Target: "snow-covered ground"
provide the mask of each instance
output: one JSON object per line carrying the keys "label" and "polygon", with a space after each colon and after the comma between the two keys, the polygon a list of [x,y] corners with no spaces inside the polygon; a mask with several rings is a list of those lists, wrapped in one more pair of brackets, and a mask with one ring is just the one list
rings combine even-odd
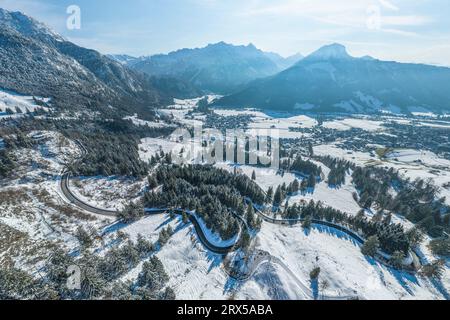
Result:
{"label": "snow-covered ground", "polygon": [[[347,236],[335,230],[314,226],[308,233],[300,226],[287,227],[263,223],[261,230],[254,241],[255,249],[271,252],[272,261],[257,265],[251,277],[243,283],[238,283],[227,275],[223,268],[222,257],[208,252],[199,241],[191,224],[183,225],[179,217],[172,220],[167,216],[155,215],[143,219],[122,229],[134,241],[139,233],[151,241],[155,241],[160,231],[170,225],[176,231],[166,245],[157,253],[170,277],[168,285],[174,288],[178,299],[227,299],[232,297],[238,299],[311,299],[315,291],[309,278],[310,271],[317,266],[321,268],[319,279],[319,288],[325,281],[328,285],[324,292],[319,291],[319,297],[323,294],[330,297],[358,297],[362,299],[443,299],[442,293],[428,280],[402,272],[392,270],[362,255],[358,244]],[[137,266],[121,280],[132,280],[137,278],[143,263]]]}
{"label": "snow-covered ground", "polygon": [[265,117],[257,116],[249,126],[250,128],[267,129],[271,129],[271,128],[275,129],[286,130],[290,128],[311,128],[317,125],[317,121],[315,119],[302,115],[298,115],[300,116],[295,116],[287,118],[275,118],[268,116]]}
{"label": "snow-covered ground", "polygon": [[99,176],[97,177],[73,177],[70,181],[70,186],[71,190],[78,198],[95,207],[108,210],[119,210],[123,209],[124,205],[141,197],[145,188],[146,180],[139,180],[123,177],[118,177],[114,176],[110,177],[105,177]]}
{"label": "snow-covered ground", "polygon": [[134,116],[130,116],[124,117],[124,120],[131,120],[134,125],[139,126],[146,126],[152,128],[162,128],[167,126],[167,124],[163,122],[148,121],[140,119],[136,114]]}
{"label": "snow-covered ground", "polygon": [[33,272],[40,267],[57,246],[65,248],[69,251],[78,246],[78,242],[75,236],[76,229],[80,226],[98,228],[110,222],[103,218],[97,217],[78,210],[63,200],[59,188],[59,175],[68,160],[78,156],[80,151],[73,142],[54,132],[32,132],[31,136],[43,138],[36,149],[19,149],[14,152],[18,159],[17,168],[12,178],[2,182],[0,189],[0,228],[2,232],[0,250],[0,267],[11,265]]}
{"label": "snow-covered ground", "polygon": [[293,196],[289,198],[289,204],[291,205],[295,203],[306,202],[313,200],[316,202],[322,202],[326,206],[332,207],[343,212],[353,215],[355,215],[362,209],[353,198],[353,193],[357,191],[354,186],[350,183],[351,177],[347,176],[347,180],[345,184],[338,188],[330,188],[327,183],[323,182],[317,184],[314,190],[305,194],[300,194]]}
{"label": "snow-covered ground", "polygon": [[227,117],[231,116],[248,115],[253,117],[254,118],[266,119],[270,118],[264,113],[263,112],[252,109],[237,110],[225,109],[214,109],[215,113],[221,116]]}
{"label": "snow-covered ground", "polygon": [[223,240],[220,236],[220,235],[214,232],[208,228],[206,224],[201,217],[200,218],[197,214],[193,213],[197,219],[202,230],[209,242],[214,245],[220,247],[226,247],[231,246],[235,244],[240,235],[238,234],[237,234],[233,237],[227,240]]}
{"label": "snow-covered ground", "polygon": [[284,262],[295,275],[305,284],[309,284],[309,272],[318,265],[321,269],[319,281],[326,281],[329,285],[324,294],[330,296],[341,296],[356,295],[364,299],[444,299],[436,288],[427,280],[401,272],[394,271],[362,255],[359,246],[339,232],[326,228],[314,227],[310,233],[304,231],[300,226],[288,227],[273,225],[264,223],[258,236],[259,248],[267,251]]}
{"label": "snow-covered ground", "polygon": [[366,119],[346,118],[347,119],[324,122],[323,127],[331,129],[340,130],[349,130],[353,128],[357,128],[362,129],[368,131],[379,131],[384,130],[382,126],[383,122],[379,121],[375,121]]}
{"label": "snow-covered ground", "polygon": [[[39,106],[33,98],[33,96],[20,95],[20,94],[7,90],[0,89],[0,116],[6,116],[8,108],[14,114],[18,113],[22,113],[33,112],[39,109],[41,110],[48,111],[48,107]],[[50,102],[50,98],[34,97],[37,100],[46,103]]]}
{"label": "snow-covered ground", "polygon": [[420,178],[425,180],[430,179],[440,188],[440,195],[446,198],[447,204],[450,204],[450,189],[443,187],[450,182],[450,161],[439,157],[435,154],[431,152],[405,149],[394,150],[388,154],[386,159],[373,158],[369,153],[346,150],[340,148],[334,144],[327,145],[314,146],[314,152],[318,155],[326,156],[332,154],[336,157],[348,160],[360,166],[372,166],[391,167],[397,170],[406,178],[413,180]]}

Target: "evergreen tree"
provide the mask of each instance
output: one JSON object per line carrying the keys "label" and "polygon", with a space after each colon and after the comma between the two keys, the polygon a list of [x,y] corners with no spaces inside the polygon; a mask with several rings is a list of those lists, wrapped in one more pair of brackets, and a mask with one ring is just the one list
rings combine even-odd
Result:
{"label": "evergreen tree", "polygon": [[149,189],[152,190],[156,188],[157,186],[158,188],[158,183],[155,177],[152,175],[153,176],[149,176],[148,179]]}
{"label": "evergreen tree", "polygon": [[271,203],[273,200],[274,190],[273,192],[273,187],[269,187],[268,192],[267,190],[266,201],[267,203]]}
{"label": "evergreen tree", "polygon": [[450,258],[450,238],[444,238],[442,239],[435,239],[431,241],[430,242],[428,246],[433,253],[433,254],[448,258],[449,256]]}
{"label": "evergreen tree", "polygon": [[138,234],[136,248],[139,253],[141,257],[145,257],[149,254],[154,251],[154,247],[153,244],[148,241],[140,234]]}
{"label": "evergreen tree", "polygon": [[77,229],[76,236],[78,240],[83,247],[84,248],[89,248],[93,243],[94,242],[91,234],[84,229],[83,227],[79,226]]}
{"label": "evergreen tree", "polygon": [[256,221],[254,209],[252,204],[249,204],[247,208],[246,219],[247,220],[247,224],[250,228],[254,229],[256,225]]}
{"label": "evergreen tree", "polygon": [[242,249],[246,250],[248,249],[250,245],[251,239],[250,234],[249,236],[248,232],[244,232],[242,236],[241,243],[240,245]]}
{"label": "evergreen tree", "polygon": [[313,280],[317,280],[319,277],[321,270],[321,268],[319,267],[315,267],[310,273],[310,279]]}
{"label": "evergreen tree", "polygon": [[307,191],[308,185],[308,181],[307,179],[303,179],[300,186],[300,190],[303,194],[304,193]]}
{"label": "evergreen tree", "polygon": [[303,221],[302,223],[302,227],[305,229],[307,229],[311,228],[312,224],[312,218],[309,214]]}
{"label": "evergreen tree", "polygon": [[182,213],[182,220],[183,224],[187,224],[189,222],[189,218],[187,213],[184,211]]}
{"label": "evergreen tree", "polygon": [[402,268],[403,264],[403,260],[405,259],[405,255],[404,253],[400,251],[396,251],[391,257],[390,260],[389,260],[392,265],[393,266],[398,269]]}
{"label": "evergreen tree", "polygon": [[308,178],[308,185],[307,183],[308,188],[314,189],[316,185],[316,178],[315,176],[311,174]]}
{"label": "evergreen tree", "polygon": [[314,152],[312,143],[310,142],[308,142],[308,150],[310,157],[313,157],[314,156]]}
{"label": "evergreen tree", "polygon": [[423,266],[420,272],[421,274],[422,275],[426,277],[431,278],[441,279],[444,273],[445,269],[445,260],[441,259],[442,260],[437,260],[428,265]]}
{"label": "evergreen tree", "polygon": [[172,301],[176,300],[176,295],[173,289],[169,287],[165,287],[167,288],[164,290],[159,298],[159,300],[168,300]]}
{"label": "evergreen tree", "polygon": [[143,203],[138,203],[130,202],[129,204],[125,205],[124,209],[119,212],[118,217],[118,218],[123,220],[126,224],[127,223],[135,221],[144,216],[144,208],[142,204]]}
{"label": "evergreen tree", "polygon": [[283,197],[282,196],[282,191],[280,186],[278,186],[276,190],[274,195],[274,199],[273,204],[276,206],[280,205],[281,202]]}
{"label": "evergreen tree", "polygon": [[408,239],[410,246],[414,247],[418,245],[422,242],[424,238],[424,234],[423,233],[419,228],[415,227],[411,229],[406,233],[406,236]]}
{"label": "evergreen tree", "polygon": [[292,191],[293,193],[297,193],[298,192],[300,188],[300,184],[298,180],[296,178],[292,184]]}
{"label": "evergreen tree", "polygon": [[372,236],[368,238],[362,247],[361,250],[363,254],[369,256],[374,257],[377,253],[378,250],[380,246],[380,244],[379,240],[377,236]]}

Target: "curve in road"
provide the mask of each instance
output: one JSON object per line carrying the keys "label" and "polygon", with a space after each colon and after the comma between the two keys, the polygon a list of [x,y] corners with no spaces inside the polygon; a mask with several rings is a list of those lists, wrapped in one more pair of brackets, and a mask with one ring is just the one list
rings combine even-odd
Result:
{"label": "curve in road", "polygon": [[[225,255],[238,249],[242,238],[241,234],[233,245],[221,247],[213,244],[208,239],[195,215],[188,211],[180,209],[155,209],[146,213],[157,214],[162,214],[172,211],[180,215],[187,214],[190,221],[193,225],[196,231],[198,237],[206,249],[216,254]],[[117,211],[101,209],[88,204],[80,199],[70,190],[69,181],[71,175],[69,171],[65,171],[62,175],[60,179],[61,190],[66,199],[81,209],[94,214],[112,217],[119,216]],[[275,263],[279,265],[291,275],[293,275],[295,280],[305,292],[309,290],[280,259],[269,255],[269,257],[258,263],[249,275],[253,275],[259,267],[266,263]],[[325,221],[312,219],[312,222],[315,224],[333,228],[348,235],[359,243],[364,244],[365,240],[356,233],[340,225]],[[266,216],[262,211],[255,207],[256,212],[264,221],[275,224],[284,225],[302,222],[303,219],[290,220],[282,219],[276,219]],[[248,228],[242,217],[234,216],[240,220],[240,235],[243,228]],[[325,299],[355,299],[355,297],[322,297]],[[78,140],[76,142],[82,150],[83,155],[88,154],[86,149]],[[234,277],[239,281],[239,277]]]}

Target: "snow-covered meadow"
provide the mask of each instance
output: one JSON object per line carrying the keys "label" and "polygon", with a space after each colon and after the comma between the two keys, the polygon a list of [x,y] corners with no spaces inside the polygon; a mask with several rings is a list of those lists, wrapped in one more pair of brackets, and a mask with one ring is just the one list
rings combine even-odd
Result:
{"label": "snow-covered meadow", "polygon": [[9,112],[13,114],[23,114],[29,112],[34,112],[37,110],[48,111],[48,107],[42,106],[36,103],[36,100],[44,104],[48,104],[51,99],[47,98],[29,96],[23,95],[7,90],[0,89],[0,117],[13,116],[7,113]]}
{"label": "snow-covered meadow", "polygon": [[77,209],[65,201],[59,188],[60,174],[69,159],[79,156],[80,152],[75,143],[54,132],[46,131],[42,132],[32,132],[30,136],[41,141],[35,149],[19,149],[14,152],[18,160],[17,168],[12,178],[5,181],[0,185],[0,228],[2,232],[0,250],[0,267],[12,266],[35,273],[58,246],[70,251],[78,246],[78,241],[75,235],[77,228],[81,226],[88,228],[99,228],[110,223],[110,221]]}

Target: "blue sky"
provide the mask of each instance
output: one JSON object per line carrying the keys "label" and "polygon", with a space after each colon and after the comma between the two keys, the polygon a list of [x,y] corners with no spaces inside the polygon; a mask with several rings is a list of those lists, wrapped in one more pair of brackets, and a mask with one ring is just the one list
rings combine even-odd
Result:
{"label": "blue sky", "polygon": [[[346,45],[350,53],[356,56],[369,54],[381,59],[414,62],[432,63],[450,66],[450,1],[445,0],[245,0],[41,0],[0,0],[0,8],[22,11],[44,22],[70,40],[80,45],[98,50],[103,53],[125,53],[137,56],[164,53],[184,47],[198,47],[221,41],[237,44],[252,43],[264,50],[277,52],[285,56],[300,52],[306,55],[323,45],[336,42]],[[81,10],[81,30],[68,30],[66,26],[67,15],[66,10],[69,5],[78,5]]]}

